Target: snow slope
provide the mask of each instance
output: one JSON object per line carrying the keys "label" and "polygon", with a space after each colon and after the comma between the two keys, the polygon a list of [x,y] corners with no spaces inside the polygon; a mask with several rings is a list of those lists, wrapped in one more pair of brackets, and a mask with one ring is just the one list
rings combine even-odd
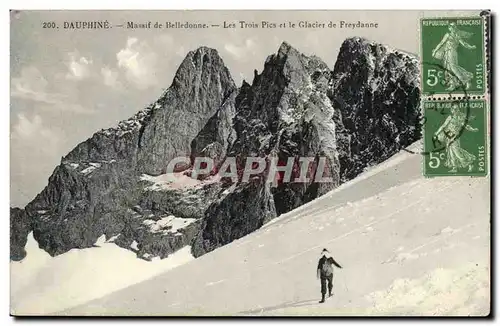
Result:
{"label": "snow slope", "polygon": [[[342,187],[312,202],[284,215],[255,232],[188,263],[143,282],[73,308],[58,312],[58,315],[351,315],[488,315],[490,307],[490,191],[488,178],[449,177],[427,179],[422,176],[420,155],[401,152],[388,161]],[[336,260],[345,268],[336,271],[334,290],[335,295],[323,304],[319,304],[320,286],[315,274],[317,261],[322,247],[328,248]]]}
{"label": "snow slope", "polygon": [[95,243],[96,247],[78,250],[74,249],[62,255],[52,257],[39,247],[31,232],[26,247],[27,257],[19,262],[11,262],[11,313],[17,315],[53,313],[60,310],[69,308],[100,297],[130,285],[150,278],[193,259],[190,246],[183,248],[167,258],[161,260],[157,258],[150,262],[137,258],[134,252],[121,248],[111,242],[113,238],[106,242],[104,235]]}

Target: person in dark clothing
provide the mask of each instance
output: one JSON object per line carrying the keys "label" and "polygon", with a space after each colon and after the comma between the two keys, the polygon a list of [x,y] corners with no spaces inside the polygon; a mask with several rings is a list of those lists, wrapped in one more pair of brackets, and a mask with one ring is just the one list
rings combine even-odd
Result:
{"label": "person in dark clothing", "polygon": [[321,281],[321,289],[322,299],[318,302],[322,304],[325,300],[326,290],[328,285],[329,298],[332,294],[333,282],[333,265],[341,269],[342,268],[331,256],[327,249],[323,249],[321,256],[318,263],[317,272],[317,276]]}

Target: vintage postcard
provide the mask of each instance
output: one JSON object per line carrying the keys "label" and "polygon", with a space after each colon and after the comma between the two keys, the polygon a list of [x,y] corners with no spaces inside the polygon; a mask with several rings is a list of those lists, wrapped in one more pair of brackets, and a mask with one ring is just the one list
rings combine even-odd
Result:
{"label": "vintage postcard", "polygon": [[10,313],[14,316],[248,316],[489,316],[491,312],[490,139],[491,12],[487,10],[453,11],[336,11],[316,10],[240,11],[162,10],[140,11],[37,11],[11,10],[10,147]]}

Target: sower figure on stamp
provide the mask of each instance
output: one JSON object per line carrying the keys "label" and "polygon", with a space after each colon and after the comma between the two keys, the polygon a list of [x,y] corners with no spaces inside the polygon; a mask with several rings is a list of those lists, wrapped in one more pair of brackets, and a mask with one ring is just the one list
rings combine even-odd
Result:
{"label": "sower figure on stamp", "polygon": [[475,132],[479,130],[470,126],[467,120],[472,120],[474,117],[467,118],[466,114],[460,111],[458,104],[454,103],[451,109],[451,113],[434,134],[434,138],[440,142],[445,144],[446,161],[444,162],[444,166],[452,169],[448,172],[456,173],[458,169],[467,168],[470,173],[473,169],[473,165],[476,160],[476,156],[468,152],[468,151],[461,147],[460,140],[460,132],[463,128],[468,131]]}
{"label": "sower figure on stamp", "polygon": [[446,69],[445,74],[445,81],[448,86],[447,91],[456,89],[460,84],[460,83],[464,85],[467,90],[470,86],[470,80],[473,80],[474,75],[459,65],[458,58],[458,48],[460,45],[467,49],[471,50],[477,47],[466,42],[466,39],[473,35],[471,33],[464,31],[458,29],[455,23],[451,23],[449,26],[448,31],[443,37],[438,45],[434,49],[432,52],[432,56],[437,59],[442,61],[444,68]]}
{"label": "sower figure on stamp", "polygon": [[329,297],[332,296],[333,280],[333,265],[339,268],[342,268],[331,256],[327,249],[323,249],[321,253],[321,257],[319,260],[317,270],[317,278],[320,278],[321,282],[321,290],[322,298],[320,302],[322,304],[325,300],[326,291],[328,286]]}

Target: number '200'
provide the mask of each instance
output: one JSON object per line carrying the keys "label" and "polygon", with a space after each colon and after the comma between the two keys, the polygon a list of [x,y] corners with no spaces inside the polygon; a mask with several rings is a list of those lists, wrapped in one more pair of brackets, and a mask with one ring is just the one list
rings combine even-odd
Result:
{"label": "number '200'", "polygon": [[55,22],[43,22],[42,25],[43,28],[55,28],[57,27]]}

